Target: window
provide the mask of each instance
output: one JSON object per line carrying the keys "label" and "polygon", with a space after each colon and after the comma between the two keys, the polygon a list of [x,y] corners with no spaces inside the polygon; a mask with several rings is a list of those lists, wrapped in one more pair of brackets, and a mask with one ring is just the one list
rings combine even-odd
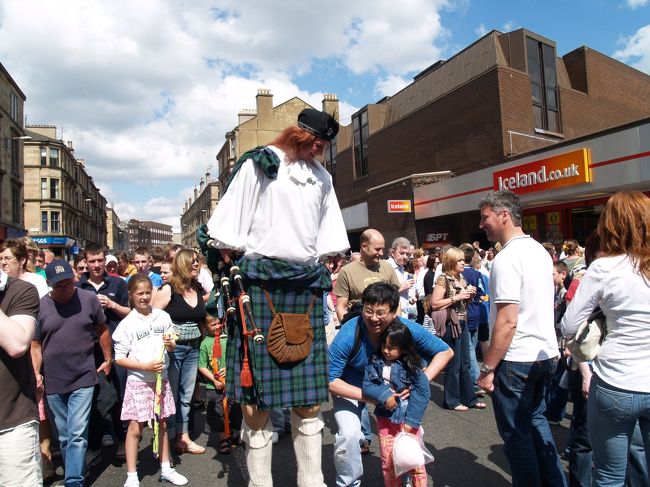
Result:
{"label": "window", "polygon": [[47,178],[41,178],[41,199],[47,199],[48,197],[48,182]]}
{"label": "window", "polygon": [[40,162],[41,166],[46,166],[47,164],[47,150],[45,147],[41,147],[41,157]]}
{"label": "window", "polygon": [[559,103],[557,84],[556,62],[555,49],[551,46],[527,37],[527,52],[528,72],[531,79],[532,99],[535,128],[556,132],[560,132]]}
{"label": "window", "polygon": [[336,162],[337,148],[336,141],[336,137],[330,142],[325,163],[325,167],[332,176],[332,182],[335,186]]}
{"label": "window", "polygon": [[48,230],[48,212],[46,211],[42,211],[41,214],[41,231],[43,232],[47,232]]}
{"label": "window", "polygon": [[51,180],[50,178],[50,199],[58,199],[60,198],[59,191],[59,179],[52,178]]}
{"label": "window", "polygon": [[22,126],[19,119],[18,118],[18,98],[15,93],[11,92],[10,95],[10,115],[13,120],[17,122]]}
{"label": "window", "polygon": [[21,193],[20,187],[16,186],[12,186],[12,216],[13,222],[22,226],[21,211],[22,208]]}
{"label": "window", "polygon": [[368,147],[368,120],[367,109],[364,109],[362,112],[352,117],[354,140],[354,151],[355,177],[360,178],[368,175],[368,159],[367,155]]}
{"label": "window", "polygon": [[60,232],[60,219],[59,221],[60,212],[56,211],[51,211],[50,214],[51,232],[56,233]]}
{"label": "window", "polygon": [[11,140],[11,154],[12,168],[12,172],[15,176],[19,176],[21,172],[20,169],[20,151],[19,140]]}
{"label": "window", "polygon": [[50,149],[50,166],[54,167],[58,167],[59,165],[59,150],[57,149]]}

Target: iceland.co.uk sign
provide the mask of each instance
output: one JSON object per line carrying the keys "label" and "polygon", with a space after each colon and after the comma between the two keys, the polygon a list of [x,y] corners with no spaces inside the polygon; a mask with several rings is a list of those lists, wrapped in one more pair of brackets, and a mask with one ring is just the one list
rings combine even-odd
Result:
{"label": "iceland.co.uk sign", "polygon": [[589,150],[584,148],[578,150],[537,161],[513,167],[493,173],[494,190],[510,190],[516,193],[521,194],[557,188],[592,181],[589,168],[590,158]]}

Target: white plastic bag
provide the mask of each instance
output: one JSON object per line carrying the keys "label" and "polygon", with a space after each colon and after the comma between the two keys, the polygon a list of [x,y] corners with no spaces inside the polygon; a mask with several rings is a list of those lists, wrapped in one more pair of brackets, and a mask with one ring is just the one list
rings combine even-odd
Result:
{"label": "white plastic bag", "polygon": [[392,454],[395,476],[399,477],[417,467],[425,465],[434,461],[434,457],[424,444],[422,437],[424,432],[421,426],[417,435],[410,434],[402,431],[395,437]]}

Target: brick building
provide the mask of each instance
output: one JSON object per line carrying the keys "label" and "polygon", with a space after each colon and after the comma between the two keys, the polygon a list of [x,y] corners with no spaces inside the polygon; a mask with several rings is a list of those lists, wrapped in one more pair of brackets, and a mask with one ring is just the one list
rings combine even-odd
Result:
{"label": "brick building", "polygon": [[[405,236],[420,245],[443,242],[431,236],[444,234],[455,243],[472,239],[484,240],[484,234],[478,230],[478,210],[460,217],[455,208],[436,205],[436,211],[420,211],[427,205],[436,204],[436,197],[463,199],[470,192],[473,205],[477,195],[494,187],[491,168],[515,167],[519,162],[544,157],[544,152],[582,138],[584,147],[588,146],[588,136],[650,116],[650,76],[584,46],[561,57],[557,57],[555,42],[524,29],[506,33],[492,31],[448,60],[437,62],[416,76],[412,83],[396,94],[364,107],[352,116],[352,125],[342,128],[336,140],[336,156],[333,162],[336,190],[353,247],[358,246],[358,233],[369,226],[385,233],[388,244],[396,236]],[[575,205],[564,209],[580,208],[590,192],[588,180],[577,184],[579,194],[559,192],[552,187],[539,187],[540,197],[525,199],[525,204],[539,208],[558,194]],[[482,186],[464,184],[460,177],[488,169],[480,174],[487,178]],[[389,213],[389,200],[402,200],[402,212]],[[442,188],[454,185],[457,195],[437,196]],[[562,238],[571,237],[575,232],[571,223],[563,227]],[[647,179],[640,189],[650,189]]]}
{"label": "brick building", "polygon": [[141,221],[134,219],[130,219],[126,227],[128,238],[128,248],[131,252],[139,247],[146,247],[150,249],[157,246],[163,246],[172,242],[173,233],[172,226],[154,221]]}

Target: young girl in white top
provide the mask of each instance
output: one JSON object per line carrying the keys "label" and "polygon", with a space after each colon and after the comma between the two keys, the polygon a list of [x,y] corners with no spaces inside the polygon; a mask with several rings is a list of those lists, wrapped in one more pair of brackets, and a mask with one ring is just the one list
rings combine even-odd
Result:
{"label": "young girl in white top", "polygon": [[167,379],[168,351],[173,351],[176,346],[173,324],[169,315],[165,311],[151,308],[152,284],[147,276],[139,274],[132,276],[128,283],[129,300],[133,309],[120,323],[113,334],[115,357],[115,363],[127,369],[128,374],[121,416],[121,420],[130,421],[125,443],[127,470],[127,479],[123,487],[139,487],[139,481],[136,469],[139,442],[144,425],[148,421],[154,419],[154,410],[156,374],[161,372],[163,380],[160,401],[160,449],[161,473],[160,480],[164,480],[176,485],[185,485],[189,481],[170,466],[166,418],[176,413],[172,392]]}

